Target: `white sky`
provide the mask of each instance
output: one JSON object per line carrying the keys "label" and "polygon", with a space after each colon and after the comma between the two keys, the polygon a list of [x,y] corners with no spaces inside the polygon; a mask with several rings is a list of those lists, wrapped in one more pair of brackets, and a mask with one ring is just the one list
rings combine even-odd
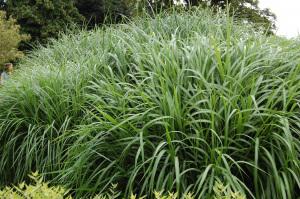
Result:
{"label": "white sky", "polygon": [[272,12],[276,14],[277,18],[277,20],[276,24],[278,29],[277,32],[278,35],[282,35],[290,38],[293,37],[300,35],[300,0],[259,0],[260,4],[259,2],[261,8],[270,8]]}

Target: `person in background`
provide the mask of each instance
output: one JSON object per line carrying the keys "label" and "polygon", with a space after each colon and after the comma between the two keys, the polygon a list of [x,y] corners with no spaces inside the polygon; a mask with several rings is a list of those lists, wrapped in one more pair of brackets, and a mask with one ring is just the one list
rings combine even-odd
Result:
{"label": "person in background", "polygon": [[4,65],[4,69],[2,73],[1,72],[0,80],[0,84],[3,84],[4,81],[8,80],[10,76],[13,72],[13,64],[11,63],[7,63]]}

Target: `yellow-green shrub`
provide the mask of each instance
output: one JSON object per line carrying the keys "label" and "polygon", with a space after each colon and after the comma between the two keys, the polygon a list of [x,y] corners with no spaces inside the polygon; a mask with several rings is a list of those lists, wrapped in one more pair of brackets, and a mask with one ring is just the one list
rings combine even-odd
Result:
{"label": "yellow-green shrub", "polygon": [[29,39],[29,35],[20,34],[20,26],[16,24],[16,20],[10,17],[11,18],[6,19],[6,12],[2,11],[0,11],[0,61],[0,65],[1,65],[6,62],[15,60],[15,59],[20,57],[24,54],[22,52],[18,50],[19,43],[22,41]]}
{"label": "yellow-green shrub", "polygon": [[[0,191],[0,198],[11,199],[41,199],[39,198],[48,199],[70,199],[74,198],[69,194],[69,191],[64,188],[60,186],[49,186],[49,183],[43,182],[43,178],[37,173],[39,172],[35,172],[28,176],[33,180],[33,184],[28,185],[23,182],[17,186],[7,187]],[[215,194],[213,199],[247,199],[244,195],[237,192],[232,191],[229,186],[224,186],[222,182],[219,181],[215,183],[213,189]],[[96,195],[93,199],[115,199],[120,198],[121,193],[116,190],[118,185],[112,185],[107,194]],[[177,193],[170,193],[172,192],[164,193],[163,191],[157,192],[157,190],[154,194],[155,199],[176,199],[180,198]],[[138,197],[132,193],[130,199],[145,199],[150,198],[146,196]],[[196,199],[190,192],[182,197],[185,199]]]}
{"label": "yellow-green shrub", "polygon": [[39,198],[47,199],[61,199],[66,198],[71,199],[71,197],[70,196],[66,197],[68,193],[68,191],[62,187],[59,186],[55,187],[50,187],[49,188],[48,183],[43,182],[43,179],[39,176],[37,172],[35,172],[28,176],[33,180],[33,184],[28,185],[23,182],[17,186],[9,187],[7,187],[2,190],[0,190],[0,198],[11,199],[41,199]]}

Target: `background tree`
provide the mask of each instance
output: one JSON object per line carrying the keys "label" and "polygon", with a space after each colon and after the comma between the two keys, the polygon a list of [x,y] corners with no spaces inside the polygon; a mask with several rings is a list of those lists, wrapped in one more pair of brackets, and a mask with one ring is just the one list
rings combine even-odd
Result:
{"label": "background tree", "polygon": [[6,4],[4,0],[0,0],[0,10],[5,10],[5,8]]}
{"label": "background tree", "polygon": [[275,27],[275,22],[276,16],[268,9],[260,9],[258,5],[259,1],[257,0],[198,0],[142,0],[138,1],[134,0],[127,0],[136,5],[134,7],[147,7],[152,11],[160,11],[164,9],[167,9],[174,5],[179,3],[184,4],[187,8],[191,6],[201,6],[225,9],[229,4],[230,6],[231,13],[241,19],[246,20],[251,23],[256,24],[258,28],[262,28],[270,33]]}
{"label": "background tree", "polygon": [[112,0],[108,1],[104,0],[76,0],[76,1],[75,5],[79,12],[81,14],[85,17],[86,23],[87,21],[89,25],[93,26],[95,25],[104,23],[105,21],[110,23],[119,22],[123,15],[128,15],[129,13],[128,7],[126,5],[124,0]]}
{"label": "background tree", "polygon": [[122,15],[127,14],[126,6],[123,0],[112,0],[108,1],[104,0],[59,0],[61,1],[53,0],[8,0],[5,2],[4,0],[0,0],[0,7],[6,10],[8,14],[16,18],[21,26],[21,31],[31,35],[33,42],[38,41],[44,43],[48,37],[57,37],[58,33],[64,30],[67,25],[72,24],[83,24],[85,22],[92,26],[103,23],[107,15],[109,22],[115,22],[120,20]]}
{"label": "background tree", "polygon": [[59,0],[61,1],[53,0],[17,0],[19,1],[11,0],[7,0],[6,5],[8,14],[13,16],[21,25],[21,31],[30,34],[32,38],[32,41],[36,41],[45,42],[47,38],[52,37],[57,37],[58,33],[65,30],[65,27],[69,24],[78,23],[82,23],[83,17],[79,13],[77,9],[74,4],[74,0]]}
{"label": "background tree", "polygon": [[3,64],[6,62],[12,61],[22,56],[23,54],[22,52],[18,50],[19,43],[22,41],[29,39],[29,35],[20,34],[20,26],[16,24],[16,20],[12,18],[11,17],[7,19],[6,14],[4,11],[0,11],[0,63],[0,68],[2,69]]}
{"label": "background tree", "polygon": [[[213,6],[220,7],[224,9],[228,5],[230,5],[231,13],[233,13],[238,17],[241,19],[247,20],[249,22],[256,24],[258,28],[262,28],[265,30],[269,31],[270,34],[272,30],[276,28],[275,23],[276,15],[268,9],[260,9],[259,6],[259,1],[257,0],[228,0],[228,2],[223,0],[211,0],[209,5]],[[196,5],[203,0],[190,0],[192,4]]]}

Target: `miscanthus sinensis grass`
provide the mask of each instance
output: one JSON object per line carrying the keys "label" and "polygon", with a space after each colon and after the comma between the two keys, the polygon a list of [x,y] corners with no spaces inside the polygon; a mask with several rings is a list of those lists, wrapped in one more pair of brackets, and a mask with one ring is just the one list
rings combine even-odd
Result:
{"label": "miscanthus sinensis grass", "polygon": [[286,198],[290,199],[299,197],[300,162],[299,158],[300,142],[300,40],[287,40],[274,36],[268,37],[248,26],[240,24],[221,13],[212,15],[209,10],[198,9],[188,12],[162,14],[154,18],[137,19],[131,23],[101,28],[91,32],[83,31],[76,34],[66,35],[48,46],[37,50],[21,64],[18,74],[0,89],[0,168],[1,184],[21,181],[30,171],[39,170],[51,181],[76,191],[76,196],[106,192],[112,183],[117,184],[121,192],[128,196],[132,193],[148,196],[156,190],[164,190],[181,194],[192,193],[198,198],[210,198],[213,193],[213,185],[218,181],[229,186],[231,190],[245,195],[249,198]]}

